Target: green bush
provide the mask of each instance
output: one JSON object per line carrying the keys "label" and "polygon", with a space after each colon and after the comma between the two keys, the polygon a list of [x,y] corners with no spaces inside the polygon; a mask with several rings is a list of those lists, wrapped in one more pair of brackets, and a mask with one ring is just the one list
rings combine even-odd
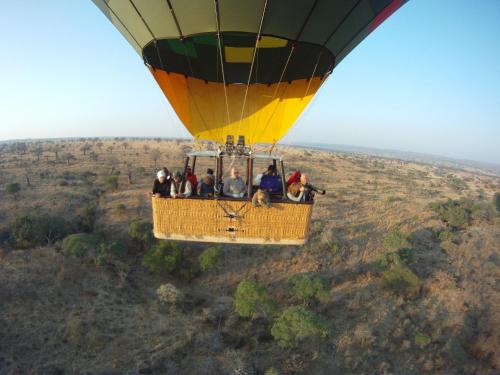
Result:
{"label": "green bush", "polygon": [[98,236],[92,234],[82,233],[78,233],[76,234],[72,234],[65,237],[62,243],[62,252],[65,256],[69,256],[84,257],[88,255],[97,251],[99,240]]}
{"label": "green bush", "polygon": [[494,198],[494,203],[497,211],[500,212],[500,192],[496,192],[498,193],[495,193]]}
{"label": "green bush", "polygon": [[329,284],[327,279],[323,277],[318,275],[313,275],[303,274],[292,276],[289,280],[290,285],[291,283],[292,292],[295,297],[305,301],[311,299],[325,300],[329,294]]}
{"label": "green bush", "polygon": [[389,269],[382,273],[382,279],[385,287],[393,290],[398,293],[409,296],[415,296],[419,293],[422,283],[418,276],[414,274],[412,270],[402,263],[398,264],[393,263],[389,267]]}
{"label": "green bush", "polygon": [[15,197],[16,199],[17,195],[21,189],[21,187],[19,183],[10,183],[6,185],[5,189],[6,193]]}
{"label": "green bush", "polygon": [[106,179],[106,186],[108,190],[114,191],[118,190],[119,184],[118,176],[116,175],[112,175]]}
{"label": "green bush", "polygon": [[408,240],[408,235],[403,233],[397,229],[394,229],[388,234],[384,240],[383,244],[386,249],[391,250],[398,250],[402,248],[408,248],[411,246]]}
{"label": "green bush", "polygon": [[17,218],[11,226],[11,236],[13,239],[17,248],[29,248],[42,245],[51,244],[65,237],[71,230],[70,226],[62,217],[45,215],[31,214]]}
{"label": "green bush", "polygon": [[470,200],[463,200],[459,201],[451,199],[444,203],[441,202],[431,203],[429,207],[439,215],[440,220],[447,224],[452,230],[456,230],[465,229],[470,223],[470,217],[473,204]]}
{"label": "green bush", "polygon": [[104,242],[100,244],[97,248],[97,254],[95,260],[96,266],[105,266],[111,263],[115,258],[119,258],[123,257],[126,253],[126,248],[119,243],[114,241],[112,242]]}
{"label": "green bush", "polygon": [[176,243],[165,241],[161,241],[155,245],[147,252],[143,258],[142,264],[151,271],[157,273],[172,273],[177,269],[183,260],[183,256],[181,251],[178,247]]}
{"label": "green bush", "polygon": [[440,230],[438,237],[441,242],[452,241],[454,236],[452,231],[448,230],[450,229],[445,229],[441,231]]}
{"label": "green bush", "polygon": [[153,240],[153,232],[152,234],[153,227],[151,223],[147,221],[137,220],[133,220],[129,226],[128,233],[131,239],[132,239],[140,245],[142,250],[150,246]]}
{"label": "green bush", "polygon": [[222,260],[223,251],[218,247],[209,247],[202,252],[198,257],[201,270],[206,271],[211,270],[218,267]]}
{"label": "green bush", "polygon": [[279,345],[283,347],[294,347],[302,340],[308,337],[315,337],[313,336],[326,337],[329,333],[328,326],[323,318],[315,314],[311,311],[302,306],[291,306],[283,311],[275,321],[270,332]]}
{"label": "green bush", "polygon": [[273,367],[266,369],[265,374],[263,375],[279,375],[279,372]]}
{"label": "green bush", "polygon": [[234,307],[236,312],[242,317],[248,317],[253,319],[259,317],[266,317],[274,314],[276,310],[276,305],[275,303],[268,294],[265,288],[261,285],[255,282],[244,280],[239,283],[235,294]]}
{"label": "green bush", "polygon": [[397,253],[399,257],[405,264],[409,264],[413,262],[414,258],[414,249],[412,248],[400,248]]}

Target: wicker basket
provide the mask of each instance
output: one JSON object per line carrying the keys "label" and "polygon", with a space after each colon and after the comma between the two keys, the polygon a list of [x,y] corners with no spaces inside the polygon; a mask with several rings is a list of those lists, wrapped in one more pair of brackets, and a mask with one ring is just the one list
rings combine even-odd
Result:
{"label": "wicker basket", "polygon": [[306,243],[313,204],[304,203],[300,204],[292,202],[273,202],[269,208],[260,207],[254,208],[250,202],[245,200],[208,199],[190,198],[186,199],[156,198],[152,197],[152,202],[154,226],[154,237],[161,239],[207,242],[264,244],[298,245]]}

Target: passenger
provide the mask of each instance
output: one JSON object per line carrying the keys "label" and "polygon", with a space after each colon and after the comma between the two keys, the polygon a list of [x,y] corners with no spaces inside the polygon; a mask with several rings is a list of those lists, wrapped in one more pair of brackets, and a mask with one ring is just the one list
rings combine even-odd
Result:
{"label": "passenger", "polygon": [[209,174],[207,174],[199,183],[197,189],[198,195],[201,197],[213,197],[214,195],[214,181],[213,177]]}
{"label": "passenger", "polygon": [[190,182],[192,187],[196,188],[198,185],[197,177],[193,172],[192,174],[192,170],[191,166],[188,166],[186,170],[186,177]]}
{"label": "passenger", "polygon": [[258,189],[252,198],[252,203],[253,207],[264,207],[269,208],[270,206],[270,198],[268,192],[264,191],[265,190]]}
{"label": "passenger", "polygon": [[245,195],[246,189],[246,185],[243,180],[239,175],[239,170],[236,168],[232,168],[230,177],[225,179],[224,182],[223,192],[225,196],[236,198],[241,198]]}
{"label": "passenger", "polygon": [[297,170],[289,177],[287,182],[287,186],[289,186],[294,183],[299,182],[300,182],[301,171]]}
{"label": "passenger", "polygon": [[180,172],[176,172],[174,176],[173,180],[171,184],[170,195],[173,198],[186,198],[191,196],[192,194],[192,186],[190,181],[186,179],[185,182],[184,189],[181,189],[182,185],[182,173]]}
{"label": "passenger", "polygon": [[277,173],[275,165],[269,165],[267,172],[262,176],[260,183],[260,189],[269,192],[269,194],[278,194],[282,193],[282,186],[281,177]]}
{"label": "passenger", "polygon": [[160,170],[157,174],[157,177],[154,182],[152,192],[153,195],[158,198],[162,197],[163,198],[167,197],[170,195],[171,183],[170,175],[167,175],[164,170]]}
{"label": "passenger", "polygon": [[288,188],[287,197],[291,200],[297,202],[301,202],[312,201],[314,198],[314,194],[312,185],[309,182],[308,176],[305,174],[301,174],[299,182],[293,182]]}

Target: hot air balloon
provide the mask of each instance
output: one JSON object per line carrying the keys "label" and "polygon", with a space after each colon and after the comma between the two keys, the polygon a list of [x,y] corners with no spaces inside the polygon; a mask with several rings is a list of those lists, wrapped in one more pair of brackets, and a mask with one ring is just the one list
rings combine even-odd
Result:
{"label": "hot air balloon", "polygon": [[[276,144],[291,127],[333,70],[353,48],[403,4],[406,0],[92,0],[139,54],[169,101],[179,118],[196,141],[211,141],[220,145],[219,151],[206,151],[188,154],[185,167],[191,162],[195,168],[196,158],[206,157],[214,160],[217,184],[222,177],[224,157],[245,157],[247,166],[246,181],[248,190],[246,199],[234,200],[217,195],[212,199],[188,199],[178,200],[153,198],[154,233],[156,237],[180,240],[255,243],[301,244],[306,241],[313,204],[289,202],[284,182],[282,197],[271,204],[271,209],[254,208],[248,203],[255,189],[252,183],[253,160],[264,159],[279,166],[283,181],[285,174],[282,158],[274,154],[255,155],[252,151],[255,144]],[[170,217],[175,212],[175,223]]]}

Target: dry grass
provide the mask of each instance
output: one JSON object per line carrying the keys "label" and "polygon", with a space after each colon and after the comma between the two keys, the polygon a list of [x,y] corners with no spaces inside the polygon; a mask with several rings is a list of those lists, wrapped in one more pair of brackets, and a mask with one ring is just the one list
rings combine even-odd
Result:
{"label": "dry grass", "polygon": [[[279,150],[289,167],[309,174],[314,184],[326,189],[328,194],[317,199],[313,215],[312,233],[309,243],[302,247],[224,246],[224,267],[197,275],[190,284],[180,277],[151,275],[140,264],[141,253],[128,241],[127,227],[132,219],[152,217],[148,194],[155,171],[151,150],[160,149],[157,167],[166,166],[173,171],[183,165],[183,153],[194,145],[181,141],[127,140],[127,149],[121,139],[89,142],[98,159],[79,150],[85,142],[43,142],[39,145],[46,150],[56,146],[77,156],[75,161],[56,160],[54,152],[44,151],[39,160],[31,151],[38,145],[30,145],[24,156],[4,149],[0,154],[0,374],[86,373],[219,374],[261,374],[270,366],[285,374],[379,373],[406,374],[494,374],[500,372],[500,287],[500,227],[498,218],[476,220],[453,241],[441,242],[435,233],[444,225],[428,207],[429,203],[445,199],[473,198],[479,202],[489,202],[500,185],[500,178],[468,168],[461,170],[377,157],[285,147]],[[263,283],[282,309],[291,304],[287,281],[293,274],[318,273],[332,282],[329,299],[308,306],[328,320],[332,330],[327,340],[305,342],[293,352],[281,349],[269,335],[271,321],[240,319],[231,310],[231,298],[238,283],[245,278]],[[29,212],[49,212],[71,219],[88,201],[98,206],[97,229],[107,237],[126,243],[130,251],[125,271],[97,268],[90,261],[62,257],[57,246],[15,251],[7,239],[13,219]],[[388,252],[383,243],[388,233],[396,229],[408,235],[415,257],[407,266],[417,287],[408,294],[386,286],[384,271],[376,268],[375,259]],[[156,289],[166,283],[174,285],[184,296],[173,310],[158,301]],[[182,247],[186,261],[194,264],[205,245],[184,243]],[[113,171],[120,170],[118,191],[105,191],[106,180]],[[3,187],[10,182],[22,183],[19,199],[7,195]],[[197,163],[198,174],[211,165]],[[30,172],[31,187],[26,186],[26,172]],[[132,184],[128,182],[127,171],[132,171]]]}

